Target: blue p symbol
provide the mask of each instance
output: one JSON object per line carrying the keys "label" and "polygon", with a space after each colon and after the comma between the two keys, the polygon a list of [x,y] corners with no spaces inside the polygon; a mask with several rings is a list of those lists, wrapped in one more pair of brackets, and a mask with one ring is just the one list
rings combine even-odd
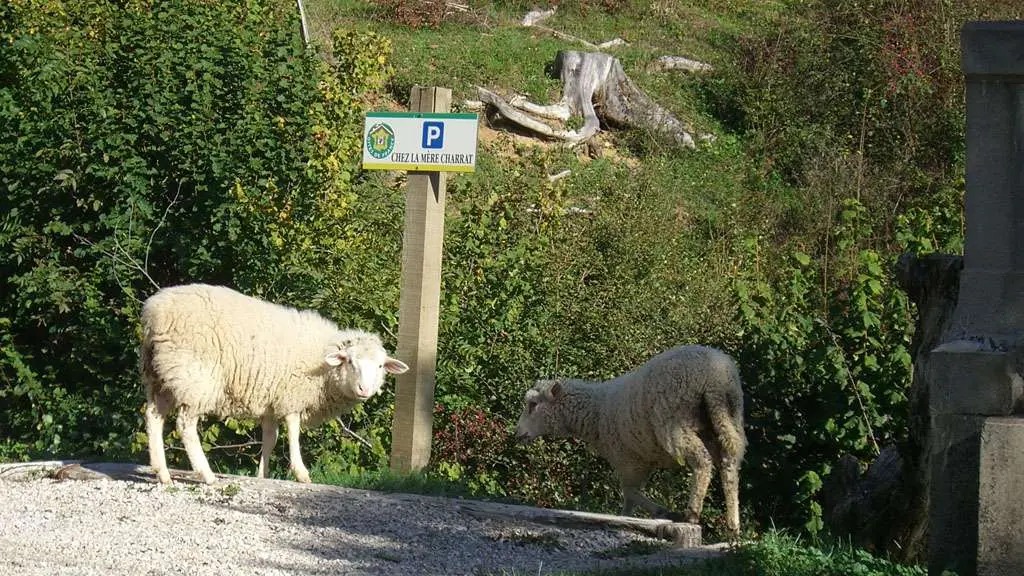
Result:
{"label": "blue p symbol", "polygon": [[422,148],[429,149],[438,149],[443,147],[444,126],[444,122],[434,122],[428,121],[423,123],[422,144]]}

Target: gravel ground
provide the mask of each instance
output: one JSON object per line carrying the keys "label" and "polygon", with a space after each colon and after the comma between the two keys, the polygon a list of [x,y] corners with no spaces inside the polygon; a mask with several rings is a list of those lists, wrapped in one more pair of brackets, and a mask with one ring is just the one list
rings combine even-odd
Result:
{"label": "gravel ground", "polygon": [[[229,575],[526,574],[681,563],[717,554],[716,549],[674,550],[661,541],[623,530],[554,528],[520,521],[479,519],[462,512],[449,499],[392,494],[275,480],[233,479],[211,486],[180,482],[169,488],[146,482],[107,480],[0,480],[0,574],[34,575]],[[621,555],[624,546],[655,549],[654,553]],[[601,557],[610,551],[619,557]]]}

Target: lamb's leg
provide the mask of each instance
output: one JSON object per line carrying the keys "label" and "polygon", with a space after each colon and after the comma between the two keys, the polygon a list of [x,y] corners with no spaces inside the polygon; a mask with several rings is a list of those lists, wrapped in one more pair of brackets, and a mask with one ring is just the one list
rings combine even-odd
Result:
{"label": "lamb's leg", "polygon": [[722,459],[720,470],[720,476],[725,497],[727,527],[734,536],[739,534],[740,522],[738,492],[740,460],[737,458],[729,456]]}
{"label": "lamb's leg", "polygon": [[262,437],[261,457],[257,473],[257,478],[265,478],[269,470],[271,456],[276,444],[278,436],[278,427],[276,417],[272,414],[266,414],[261,418]]}
{"label": "lamb's leg", "polygon": [[619,476],[623,500],[621,515],[630,516],[634,508],[638,505],[645,509],[654,517],[667,517],[670,513],[667,509],[646,497],[642,492],[650,472],[649,467],[633,464],[616,463],[615,467]]}
{"label": "lamb's leg", "polygon": [[187,406],[181,406],[177,419],[177,427],[193,470],[199,474],[204,482],[208,484],[214,484],[216,480],[203,451],[197,429],[198,425],[199,415]]}
{"label": "lamb's leg", "polygon": [[285,415],[289,447],[290,467],[297,481],[304,483],[311,483],[308,471],[304,465],[301,458],[300,443],[300,415],[296,413]]}
{"label": "lamb's leg", "polygon": [[150,392],[151,397],[147,403],[145,415],[149,449],[150,465],[159,481],[164,484],[171,484],[171,479],[166,461],[163,433],[166,415],[169,411],[170,403],[163,398]]}
{"label": "lamb's leg", "polygon": [[710,452],[698,435],[692,430],[677,430],[669,433],[662,440],[665,444],[666,449],[681,466],[689,465],[693,472],[692,485],[687,510],[683,517],[684,521],[692,523],[699,523],[703,505],[711,480],[713,468],[713,461]]}
{"label": "lamb's leg", "polygon": [[719,467],[721,480],[725,497],[727,526],[734,535],[739,535],[739,508],[738,495],[739,471],[746,447],[746,439],[742,427],[742,408],[737,393],[732,397],[727,393],[709,393],[705,397],[705,402],[712,425],[715,431],[716,441],[710,444],[715,462]]}

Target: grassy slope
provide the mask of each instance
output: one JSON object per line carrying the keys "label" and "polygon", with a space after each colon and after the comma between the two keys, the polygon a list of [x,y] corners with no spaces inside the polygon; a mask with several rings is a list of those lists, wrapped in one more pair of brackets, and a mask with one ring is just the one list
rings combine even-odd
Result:
{"label": "grassy slope", "polygon": [[[727,297],[738,265],[736,250],[743,238],[753,236],[781,210],[746,178],[752,168],[735,136],[723,134],[716,120],[702,110],[699,92],[703,78],[683,74],[655,72],[650,65],[658,55],[685,55],[715,64],[723,62],[737,33],[757,27],[771,27],[782,11],[782,3],[753,0],[699,0],[692,2],[637,2],[615,14],[592,8],[584,11],[564,8],[544,25],[595,42],[621,37],[631,44],[613,49],[629,76],[649,95],[701,133],[716,134],[718,141],[695,152],[670,150],[642,134],[601,134],[606,152],[598,161],[527,137],[484,128],[481,133],[481,158],[476,175],[455,177],[472,179],[477,189],[515,173],[531,173],[539,170],[533,148],[541,147],[547,174],[570,168],[574,175],[565,183],[566,195],[582,207],[593,207],[597,198],[607,210],[631,210],[654,214],[659,242],[669,245],[668,262],[659,263],[668,278],[671,267],[708,272],[665,287],[690,304],[671,308],[673,330],[683,339],[697,339],[710,343],[728,341],[732,311]],[[523,93],[535,102],[551,102],[560,96],[560,83],[544,75],[545,66],[559,49],[586,49],[543,31],[517,25],[525,11],[502,4],[475,9],[435,28],[412,29],[387,22],[371,4],[350,0],[313,0],[307,4],[314,39],[326,45],[333,27],[370,28],[393,40],[395,73],[389,102],[381,102],[380,108],[404,109],[412,84],[452,87],[456,110],[468,99],[475,99],[475,86],[484,86],[504,94]],[[624,233],[645,236],[651,231],[636,229]]]}

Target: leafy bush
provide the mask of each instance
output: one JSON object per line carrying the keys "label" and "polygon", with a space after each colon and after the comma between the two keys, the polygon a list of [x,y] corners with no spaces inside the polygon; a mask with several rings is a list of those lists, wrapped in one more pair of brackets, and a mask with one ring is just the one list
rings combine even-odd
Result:
{"label": "leafy bush", "polygon": [[[0,153],[0,243],[10,248],[0,253],[0,323],[5,327],[0,358],[0,424],[6,438],[0,457],[23,458],[44,454],[124,454],[137,445],[141,396],[136,367],[137,319],[141,301],[158,287],[192,280],[228,284],[258,296],[317,308],[342,323],[370,328],[394,324],[394,318],[378,314],[393,305],[365,304],[363,293],[393,297],[396,292],[370,277],[362,285],[358,257],[370,234],[347,219],[353,213],[355,158],[360,143],[363,94],[382,83],[389,43],[372,35],[338,34],[338,64],[331,68],[301,46],[294,6],[286,2],[209,3],[183,0],[152,5],[147,2],[16,0],[0,7]],[[251,430],[251,423],[214,424],[204,431],[204,443],[228,443]]]}
{"label": "leafy bush", "polygon": [[[850,199],[841,215],[834,234],[837,256],[820,264],[805,253],[795,252],[791,263],[777,274],[775,286],[756,276],[740,280],[737,286],[741,347],[739,360],[744,372],[748,402],[748,456],[744,469],[749,495],[762,503],[759,515],[789,525],[802,508],[809,530],[820,530],[820,507],[810,498],[821,487],[821,479],[842,453],[850,453],[869,461],[883,446],[900,438],[906,432],[905,393],[910,384],[911,360],[909,353],[910,324],[905,294],[899,290],[877,251],[859,248],[856,243],[871,232],[864,206]],[[829,275],[822,267],[828,265],[836,267]]]}

